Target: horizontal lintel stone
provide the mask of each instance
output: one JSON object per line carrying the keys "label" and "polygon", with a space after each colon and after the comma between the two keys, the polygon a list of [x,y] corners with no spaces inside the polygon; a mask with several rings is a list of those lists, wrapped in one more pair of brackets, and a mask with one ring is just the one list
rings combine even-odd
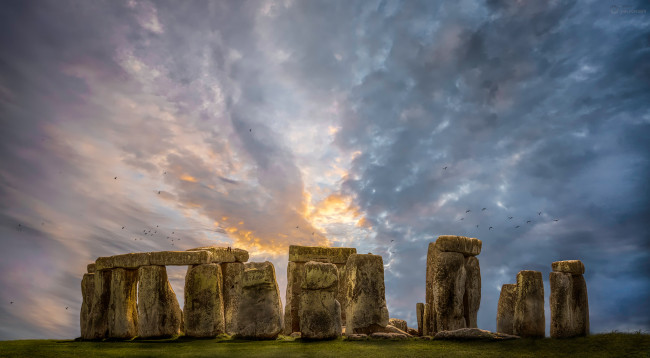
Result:
{"label": "horizontal lintel stone", "polygon": [[211,252],[212,256],[212,263],[240,262],[247,262],[249,258],[249,253],[245,250],[237,248],[231,248],[229,251],[227,247],[213,246],[206,246],[186,250],[189,251],[207,251]]}
{"label": "horizontal lintel stone", "polygon": [[170,251],[150,252],[150,265],[194,265],[212,263],[212,255],[210,251],[200,250],[202,251]]}
{"label": "horizontal lintel stone", "polygon": [[349,256],[356,253],[356,248],[330,247],[316,247],[304,246],[290,245],[289,250],[289,262],[307,262],[311,261],[332,263],[337,264],[345,264]]}
{"label": "horizontal lintel stone", "polygon": [[442,235],[438,237],[435,243],[435,247],[439,250],[445,252],[456,252],[461,253],[466,256],[475,256],[480,254],[482,245],[482,241],[478,239],[461,236],[451,235]]}
{"label": "horizontal lintel stone", "polygon": [[552,270],[555,272],[561,272],[575,274],[584,274],[585,270],[584,264],[579,260],[567,260],[565,261],[557,261],[552,263]]}

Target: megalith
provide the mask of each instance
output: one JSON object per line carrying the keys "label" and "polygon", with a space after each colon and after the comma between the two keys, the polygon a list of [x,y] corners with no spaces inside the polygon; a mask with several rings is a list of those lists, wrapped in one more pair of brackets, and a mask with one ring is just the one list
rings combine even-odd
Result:
{"label": "megalith", "polygon": [[340,336],[342,331],[341,318],[341,307],[336,297],[338,293],[338,284],[339,280],[337,267],[331,263],[325,263],[310,261],[304,265],[304,273],[301,286],[301,290],[299,312],[301,335],[302,338],[311,339],[332,339]]}
{"label": "megalith", "polygon": [[524,270],[517,273],[517,282],[516,297],[514,309],[514,317],[513,334],[523,337],[536,338],[543,338],[545,334],[544,292],[542,274],[538,271]]}
{"label": "megalith", "polygon": [[102,270],[100,271],[96,271],[93,275],[93,292],[89,307],[89,315],[87,319],[88,326],[85,330],[87,334],[83,339],[102,339],[108,337],[109,321],[108,315],[111,295],[111,277],[112,275],[110,270]]}
{"label": "megalith", "polygon": [[172,287],[168,280],[166,266],[150,265],[148,266],[141,266],[138,270],[138,332],[139,336],[144,338],[155,337],[160,337],[180,335],[183,323],[182,318],[182,312]]}
{"label": "megalith", "polygon": [[423,319],[424,307],[424,303],[416,303],[416,308],[417,326],[418,336],[422,336],[423,334]]}
{"label": "megalith", "polygon": [[244,264],[244,269],[242,277],[242,290],[239,308],[237,314],[237,335],[245,338],[266,339],[275,339],[282,330],[282,308],[280,298],[279,290],[276,279],[274,267],[271,262],[252,262]]}
{"label": "megalith", "polygon": [[333,263],[337,267],[339,279],[337,298],[341,306],[341,320],[343,325],[345,325],[346,290],[342,278],[346,263],[349,256],[357,251],[354,248],[315,247],[291,245],[289,248],[289,260],[287,268],[287,276],[286,301],[284,312],[284,334],[289,335],[294,332],[301,332],[299,312],[302,279],[304,274],[304,264],[310,261],[329,263]]}
{"label": "megalith", "polygon": [[479,261],[475,256],[480,254],[482,243],[479,239],[452,235],[441,235],[436,241],[429,244],[427,258],[426,285],[426,302],[423,312],[423,335],[432,335],[437,332],[465,328],[477,328],[477,315],[480,304],[481,284]]}
{"label": "megalith", "polygon": [[550,311],[551,315],[550,328],[550,336],[553,338],[567,338],[579,336],[585,336],[589,334],[589,317],[587,291],[586,282],[583,276],[584,270],[584,266],[581,261],[576,260],[552,262],[552,266],[553,272],[550,273]]}
{"label": "megalith", "polygon": [[408,328],[407,323],[405,320],[394,318],[390,318],[389,321],[389,325],[391,325],[405,332],[408,332]]}
{"label": "megalith", "polygon": [[220,264],[211,263],[205,264],[193,265],[189,267],[185,278],[184,307],[184,321],[185,335],[193,337],[213,337],[225,332],[224,319],[222,287],[222,273]]}
{"label": "megalith", "polygon": [[223,277],[223,295],[225,332],[230,335],[233,335],[237,333],[237,317],[240,305],[242,289],[242,280],[244,269],[244,264],[241,262],[229,262],[221,264]]}
{"label": "megalith", "polygon": [[517,284],[504,284],[502,286],[498,303],[497,314],[497,332],[513,335],[514,333],[514,311],[517,294],[516,292]]}
{"label": "megalith", "polygon": [[94,277],[95,273],[87,273],[83,275],[81,284],[82,298],[82,303],[80,317],[81,339],[91,339],[98,338],[93,335],[91,320],[90,318],[93,305],[94,289],[95,282]]}
{"label": "megalith", "polygon": [[111,274],[110,291],[110,300],[108,314],[108,334],[109,338],[129,339],[138,335],[137,283],[138,275],[138,270],[119,268],[114,268],[110,270]]}
{"label": "megalith", "polygon": [[351,254],[347,261],[343,280],[345,281],[347,306],[346,311],[346,334],[370,334],[376,332],[382,332],[388,323],[389,317],[385,299],[384,270],[382,257],[378,255],[366,254]]}

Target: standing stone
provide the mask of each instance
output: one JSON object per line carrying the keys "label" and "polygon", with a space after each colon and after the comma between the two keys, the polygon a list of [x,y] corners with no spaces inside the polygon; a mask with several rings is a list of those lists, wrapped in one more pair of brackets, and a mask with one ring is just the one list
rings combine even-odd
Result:
{"label": "standing stone", "polygon": [[497,316],[497,332],[513,335],[514,326],[514,311],[517,292],[516,293],[517,285],[515,284],[504,284],[502,287],[498,303]]}
{"label": "standing stone", "polygon": [[475,256],[469,256],[465,258],[466,279],[464,301],[464,314],[467,328],[477,328],[477,318],[481,297],[481,281],[479,261]]}
{"label": "standing stone", "polygon": [[221,265],[223,277],[223,298],[224,308],[225,330],[227,334],[232,335],[237,334],[237,322],[236,320],[240,305],[242,289],[242,279],[244,268],[244,264],[241,262],[231,262],[227,263],[222,263]]}
{"label": "standing stone", "polygon": [[91,321],[91,311],[93,306],[94,290],[95,281],[94,280],[94,273],[88,273],[83,275],[83,278],[81,283],[82,299],[80,318],[81,339],[94,339],[93,335]]}
{"label": "standing stone", "polygon": [[129,339],[138,335],[137,284],[138,270],[119,268],[111,269],[110,300],[108,314],[108,335],[112,338]]}
{"label": "standing stone", "polygon": [[401,331],[408,332],[407,322],[405,320],[393,318],[390,318],[389,320],[389,324],[401,330]]}
{"label": "standing stone", "polygon": [[301,287],[302,278],[304,275],[304,263],[290,262],[289,261],[287,268],[287,285],[285,298],[287,302],[286,302],[284,314],[284,334],[289,335],[294,332],[300,332],[300,319],[299,314]]}
{"label": "standing stone", "polygon": [[108,316],[111,293],[111,270],[104,270],[100,271],[96,271],[93,278],[94,282],[94,291],[92,300],[92,305],[90,305],[90,314],[88,318],[89,326],[85,339],[102,339],[108,337],[109,321]]}
{"label": "standing stone", "polygon": [[206,264],[194,265],[189,267],[185,279],[185,290],[184,317],[185,335],[193,337],[212,337],[225,332],[222,289],[222,273],[220,264]]}
{"label": "standing stone", "polygon": [[551,323],[550,334],[552,338],[567,338],[579,336],[585,336],[589,334],[589,320],[588,305],[586,283],[582,274],[584,271],[584,265],[578,260],[554,262],[551,266],[555,272],[550,272],[550,286],[551,288],[550,299]]}
{"label": "standing stone", "polygon": [[429,244],[427,258],[426,285],[426,301],[423,311],[423,335],[432,335],[439,331],[454,330],[467,327],[476,327],[478,310],[480,305],[480,295],[481,289],[479,261],[475,256],[481,253],[482,242],[475,238],[451,235],[440,235],[436,241]]}
{"label": "standing stone", "polygon": [[265,262],[252,262],[244,264],[244,270],[242,278],[242,294],[237,319],[238,328],[236,333],[240,336],[245,338],[268,339],[275,339],[282,330],[282,308],[280,298],[279,290],[276,279],[274,268],[272,262]]}
{"label": "standing stone", "polygon": [[417,303],[416,306],[417,327],[418,336],[422,336],[423,334],[423,319],[424,307],[424,303]]}
{"label": "standing stone", "polygon": [[299,309],[300,325],[302,337],[308,339],[331,339],[341,336],[342,329],[341,320],[341,309],[340,304],[336,299],[338,292],[338,271],[335,265],[330,263],[323,263],[310,261],[304,265],[304,274],[301,286],[300,305]]}
{"label": "standing stone", "polygon": [[182,312],[172,287],[168,280],[167,270],[165,266],[160,266],[153,265],[149,266],[141,266],[138,270],[138,330],[139,336],[144,338],[155,337],[160,337],[180,335],[182,326]]}
{"label": "standing stone", "polygon": [[522,337],[537,338],[543,338],[545,334],[544,294],[544,290],[541,272],[525,270],[519,272],[517,276],[517,294],[514,313],[514,334]]}
{"label": "standing stone", "polygon": [[385,299],[384,270],[382,256],[367,254],[350,254],[346,266],[344,279],[347,291],[346,296],[347,303],[346,318],[346,334],[355,334],[360,333],[369,334],[382,331],[388,323],[389,317]]}

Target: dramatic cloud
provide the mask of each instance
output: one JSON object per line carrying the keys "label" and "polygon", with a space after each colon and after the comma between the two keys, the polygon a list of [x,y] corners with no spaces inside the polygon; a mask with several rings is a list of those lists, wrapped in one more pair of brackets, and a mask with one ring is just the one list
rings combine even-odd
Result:
{"label": "dramatic cloud", "polygon": [[[645,12],[615,12],[608,3],[559,1],[528,3],[501,1],[442,3],[427,1],[209,1],[177,2],[132,0],[121,2],[8,2],[0,13],[0,220],[0,322],[0,339],[75,337],[79,335],[80,281],[86,264],[101,256],[128,252],[181,249],[213,244],[249,249],[252,259],[273,261],[284,298],[288,244],[348,246],[383,256],[389,314],[415,325],[415,303],[424,301],[426,247],[440,234],[457,234],[481,238],[482,297],[478,326],[494,330],[500,285],[514,282],[517,271],[529,268],[543,272],[548,303],[550,262],[578,258],[586,264],[592,332],[650,329],[650,264],[650,192],[647,185],[650,175],[650,21],[643,3],[629,5]],[[182,299],[183,268],[171,268],[170,277],[178,298]]]}

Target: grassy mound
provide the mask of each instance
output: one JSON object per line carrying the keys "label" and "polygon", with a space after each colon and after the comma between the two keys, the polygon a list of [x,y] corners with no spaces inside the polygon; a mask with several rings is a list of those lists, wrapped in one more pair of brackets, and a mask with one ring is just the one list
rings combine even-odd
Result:
{"label": "grassy mound", "polygon": [[282,337],[274,341],[254,341],[238,340],[222,337],[215,339],[191,339],[183,337],[163,340],[148,340],[85,342],[70,340],[24,340],[0,342],[0,357],[205,357],[352,357],[356,358],[399,357],[594,357],[650,357],[650,335],[638,333],[634,334],[610,333],[593,335],[584,338],[564,339],[525,339],[497,342],[467,342],[414,340],[398,341],[379,340],[357,341],[346,341],[342,339],[322,342],[303,342],[287,337]]}

